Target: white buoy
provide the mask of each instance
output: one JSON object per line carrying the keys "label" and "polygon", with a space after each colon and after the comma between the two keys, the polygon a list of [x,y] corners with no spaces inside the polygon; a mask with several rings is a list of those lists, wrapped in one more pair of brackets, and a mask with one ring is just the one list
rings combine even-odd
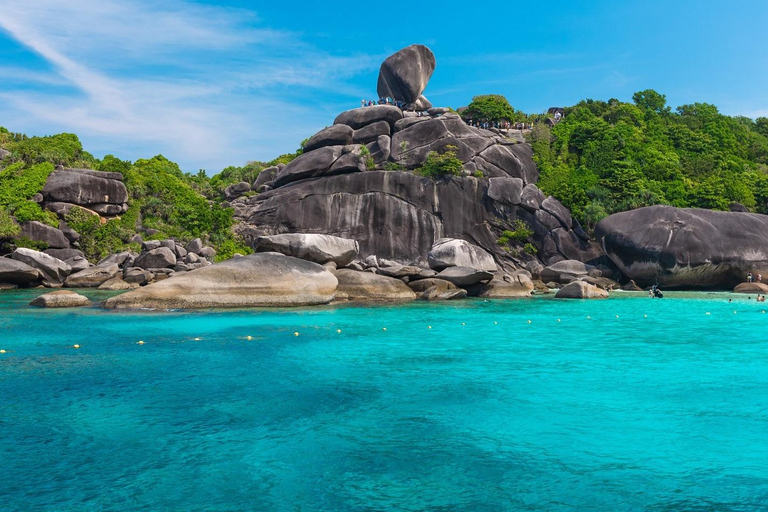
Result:
{"label": "white buoy", "polygon": [[246,339],[249,341],[253,339],[254,338],[250,335],[249,335],[245,337],[247,338]]}
{"label": "white buoy", "polygon": [[73,344],[73,348],[78,349],[80,348],[80,345],[79,344],[75,344],[74,346]]}
{"label": "white buoy", "polygon": [[341,329],[337,329],[336,331],[337,333],[341,333],[343,331]]}
{"label": "white buoy", "polygon": [[294,332],[294,336],[299,336],[299,332]]}
{"label": "white buoy", "polygon": [[4,349],[0,349],[0,354],[5,354],[6,352],[6,350]]}
{"label": "white buoy", "polygon": [[145,342],[141,340],[137,342],[138,345],[142,345],[146,343]]}

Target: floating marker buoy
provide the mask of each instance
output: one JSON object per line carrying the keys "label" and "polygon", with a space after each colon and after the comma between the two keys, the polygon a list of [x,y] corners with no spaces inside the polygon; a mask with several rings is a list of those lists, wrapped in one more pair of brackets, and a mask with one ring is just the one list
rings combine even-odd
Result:
{"label": "floating marker buoy", "polygon": [[201,338],[197,337],[193,339],[195,340],[193,341],[201,341]]}
{"label": "floating marker buoy", "polygon": [[589,319],[587,320],[591,319],[591,316],[587,316],[586,319]]}
{"label": "floating marker buoy", "polygon": [[733,314],[737,314],[737,311],[733,311]]}
{"label": "floating marker buoy", "polygon": [[528,320],[527,323],[530,324],[532,323],[531,320]]}
{"label": "floating marker buoy", "polygon": [[619,315],[616,315],[617,320],[619,317]]}
{"label": "floating marker buoy", "polygon": [[245,338],[249,341],[253,339],[253,337],[249,335],[250,336],[248,336]]}
{"label": "floating marker buoy", "polygon": [[711,313],[710,312],[706,312],[706,315],[711,315]]}
{"label": "floating marker buoy", "polygon": [[141,340],[136,343],[140,345],[146,344],[145,343],[145,342]]}
{"label": "floating marker buoy", "polygon": [[342,332],[341,329],[336,329],[338,330],[335,332],[340,333]]}
{"label": "floating marker buoy", "polygon": [[465,326],[467,324],[463,322],[462,321],[462,326]]}
{"label": "floating marker buoy", "polygon": [[299,332],[294,332],[294,336],[299,336]]}
{"label": "floating marker buoy", "polygon": [[560,320],[558,317],[557,322],[561,322],[561,318]]}
{"label": "floating marker buoy", "polygon": [[494,321],[494,325],[498,325],[498,322]]}
{"label": "floating marker buoy", "polygon": [[0,349],[0,354],[5,354],[6,352],[6,350],[2,349]]}
{"label": "floating marker buoy", "polygon": [[384,331],[385,331],[388,329],[385,327],[381,329]]}
{"label": "floating marker buoy", "polygon": [[429,326],[426,328],[431,329],[432,329],[432,326]]}
{"label": "floating marker buoy", "polygon": [[73,344],[73,348],[78,349],[80,348],[80,345],[79,344],[75,344],[74,346]]}
{"label": "floating marker buoy", "polygon": [[646,315],[648,314],[644,315],[644,319],[645,318],[649,317]]}

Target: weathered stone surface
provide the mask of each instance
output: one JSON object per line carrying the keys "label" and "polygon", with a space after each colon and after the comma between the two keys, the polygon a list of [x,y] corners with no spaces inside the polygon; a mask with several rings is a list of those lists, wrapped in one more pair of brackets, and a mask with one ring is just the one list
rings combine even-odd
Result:
{"label": "weathered stone surface", "polygon": [[389,159],[391,152],[391,138],[386,135],[380,135],[375,142],[367,144],[367,147],[376,165],[380,165],[384,163]]}
{"label": "weathered stone surface", "polygon": [[488,197],[495,201],[509,205],[519,205],[521,202],[521,197],[524,184],[523,180],[519,178],[508,178],[501,177],[497,178],[489,178],[487,193]]}
{"label": "weathered stone surface", "polygon": [[119,275],[121,269],[115,264],[110,265],[95,266],[70,275],[65,282],[65,286],[72,288],[77,288],[98,287],[106,281]]}
{"label": "weathered stone surface", "polygon": [[236,198],[240,197],[247,193],[251,191],[251,185],[246,182],[240,182],[227,186],[225,189],[225,196],[228,200],[232,200]]}
{"label": "weathered stone surface", "polygon": [[70,248],[68,249],[47,249],[43,251],[43,252],[60,260],[64,261],[75,258],[84,258],[84,253],[77,249]]}
{"label": "weathered stone surface", "polygon": [[75,256],[75,257],[64,260],[72,269],[72,274],[88,268],[92,266],[88,260],[84,257]]}
{"label": "weathered stone surface", "polygon": [[433,269],[440,271],[449,267],[460,266],[473,268],[492,272],[497,270],[497,266],[493,258],[488,252],[481,248],[464,240],[451,238],[441,238],[435,242],[427,256],[429,266]]}
{"label": "weathered stone surface", "polygon": [[452,283],[442,279],[430,278],[409,282],[408,286],[417,294],[417,298],[421,300],[435,301],[442,300],[451,300],[463,298],[467,297],[467,291],[458,287]]}
{"label": "weathered stone surface", "polygon": [[475,285],[468,289],[469,295],[485,298],[497,298],[495,299],[530,297],[534,289],[534,285],[530,277],[522,273],[517,273],[512,275],[496,276],[488,283]]}
{"label": "weathered stone surface", "polygon": [[159,240],[146,240],[148,241],[143,241],[141,245],[142,249],[142,252],[147,252],[161,247],[163,243]]}
{"label": "weathered stone surface", "polygon": [[479,166],[484,170],[492,171],[494,167],[500,169],[507,175],[522,179],[526,184],[530,184],[534,183],[538,180],[539,172],[532,159],[532,148],[527,144],[521,144],[507,145],[495,144],[490,146],[478,155],[491,166],[487,170],[485,167]]}
{"label": "weathered stone surface", "polygon": [[52,284],[62,284],[73,269],[68,264],[61,260],[47,254],[30,249],[24,248],[17,248],[12,255],[13,259],[19,261],[39,270],[44,279]]}
{"label": "weathered stone surface", "polygon": [[58,228],[71,244],[77,242],[80,238],[80,234],[73,229],[65,222],[62,219],[59,223]]}
{"label": "weathered stone surface", "polygon": [[279,172],[274,182],[276,187],[280,187],[291,182],[324,175],[342,154],[343,150],[343,146],[328,146],[301,155],[288,164],[283,170]]}
{"label": "weathered stone surface", "polygon": [[[738,284],[733,291],[734,293],[757,294],[768,294],[768,284],[760,282],[746,282]],[[738,210],[731,210],[734,211],[740,211]]]}
{"label": "weathered stone surface", "polygon": [[396,265],[384,266],[380,266],[377,273],[389,277],[398,278],[420,278],[425,269],[415,266],[394,264]]}
{"label": "weathered stone surface", "polygon": [[551,196],[548,196],[541,204],[541,208],[556,217],[565,229],[571,229],[572,225],[572,221],[570,211],[564,206],[558,200]]}
{"label": "weathered stone surface", "polygon": [[39,296],[30,302],[31,306],[51,308],[61,308],[86,307],[91,305],[90,300],[84,296],[68,290],[60,290],[48,293]]}
{"label": "weathered stone surface", "polygon": [[141,268],[135,267],[126,267],[123,271],[123,280],[130,284],[145,285],[154,279],[153,273],[147,270]]}
{"label": "weathered stone surface", "polygon": [[[386,121],[382,120],[365,126],[353,132],[353,142],[357,144],[366,144],[377,140],[379,136],[384,135],[388,136],[391,134],[392,126]],[[337,126],[346,126],[344,125],[334,125]]]}
{"label": "weathered stone surface", "polygon": [[768,274],[768,216],[741,212],[726,212],[696,209],[682,209],[666,206],[653,206],[612,215],[600,222],[596,228],[596,238],[612,261],[627,276],[642,286],[647,286],[657,282],[664,288],[706,288],[731,289],[744,280],[748,272]]}
{"label": "weathered stone surface", "polygon": [[[377,90],[379,97],[384,98],[389,97],[407,103],[414,103],[419,99],[427,85],[436,65],[436,60],[430,49],[422,45],[411,45],[391,55],[382,63],[378,77]],[[423,109],[431,108],[431,105],[421,105]]]}
{"label": "weathered stone surface", "polygon": [[541,206],[545,198],[544,194],[540,191],[536,185],[531,184],[524,186],[521,196],[521,206],[522,206],[530,211],[535,211],[541,208]]}
{"label": "weathered stone surface", "polygon": [[259,188],[268,183],[273,182],[276,177],[279,170],[278,166],[273,166],[264,169],[260,172],[253,184],[252,189],[258,191],[259,191]]}
{"label": "weathered stone surface", "polygon": [[303,148],[304,152],[306,153],[322,147],[331,146],[342,146],[352,144],[354,130],[345,124],[336,124],[322,130],[310,138],[305,144]]}
{"label": "weathered stone surface", "polygon": [[128,290],[133,289],[138,287],[139,285],[135,283],[129,283],[125,281],[119,277],[115,277],[101,284],[98,289],[102,290],[111,291],[117,291]]}
{"label": "weathered stone surface", "polygon": [[158,309],[228,307],[299,306],[326,304],[333,299],[338,282],[334,275],[318,264],[275,253],[259,253],[234,259],[188,272],[109,299],[105,303],[105,307],[111,309],[125,309],[154,308]]}
{"label": "weathered stone surface", "polygon": [[130,267],[133,262],[135,258],[135,254],[127,251],[122,252],[113,254],[106,257],[99,261],[97,264],[101,266],[115,264],[122,268],[127,266]]}
{"label": "weathered stone surface", "polygon": [[575,299],[609,298],[609,292],[583,281],[573,281],[559,290],[555,296],[556,298]]}
{"label": "weathered stone surface", "polygon": [[106,203],[122,205],[128,201],[128,192],[122,181],[122,176],[118,173],[108,173],[79,169],[61,169],[51,173],[42,192],[46,201],[72,203],[80,205],[93,205]]}
{"label": "weathered stone surface", "polygon": [[596,267],[591,266],[576,260],[563,260],[544,268],[541,272],[541,278],[544,282],[553,281],[559,281],[560,275],[567,274],[579,277],[588,275],[590,271]]}
{"label": "weathered stone surface", "polygon": [[30,284],[37,281],[42,278],[39,270],[30,266],[23,262],[4,257],[0,257],[0,283],[22,285]]}
{"label": "weathered stone surface", "polygon": [[141,254],[134,262],[134,266],[145,269],[150,269],[169,268],[174,266],[177,260],[174,251],[164,246],[160,247]]}
{"label": "weathered stone surface", "polygon": [[211,247],[203,247],[198,253],[198,255],[211,261],[215,258],[216,254],[216,250]]}
{"label": "weathered stone surface", "polygon": [[639,292],[644,290],[636,284],[634,280],[630,280],[630,281],[622,286],[621,289],[625,291],[632,291]]}
{"label": "weathered stone surface", "polygon": [[192,253],[199,254],[202,249],[203,249],[204,245],[200,238],[196,238],[187,243],[185,247],[188,253]]}
{"label": "weathered stone surface", "polygon": [[43,242],[48,244],[48,248],[61,249],[66,249],[70,247],[70,242],[61,231],[57,229],[37,221],[28,221],[20,223],[21,229],[20,237],[25,237],[35,241]]}
{"label": "weathered stone surface", "polygon": [[416,295],[402,280],[366,272],[360,272],[348,269],[341,269],[336,272],[338,283],[337,293],[351,301],[401,302],[415,300]]}
{"label": "weathered stone surface", "polygon": [[403,114],[401,110],[395,106],[385,105],[374,105],[376,106],[365,107],[349,110],[339,114],[334,121],[334,125],[342,124],[350,127],[356,130],[379,121],[385,121],[392,126],[399,120],[403,118]]}
{"label": "weathered stone surface", "polygon": [[333,262],[339,267],[344,267],[353,261],[359,253],[359,244],[354,240],[328,235],[305,233],[293,233],[259,237],[256,242],[255,251],[260,252],[276,252],[321,264]]}
{"label": "weathered stone surface", "polygon": [[465,287],[475,285],[479,283],[491,280],[493,278],[493,274],[487,271],[467,267],[455,266],[453,267],[448,267],[437,274],[436,278],[446,280],[460,287]]}
{"label": "weathered stone surface", "polygon": [[87,205],[88,209],[100,215],[106,216],[108,217],[120,215],[124,213],[128,210],[128,204],[126,203],[119,204],[101,203]]}

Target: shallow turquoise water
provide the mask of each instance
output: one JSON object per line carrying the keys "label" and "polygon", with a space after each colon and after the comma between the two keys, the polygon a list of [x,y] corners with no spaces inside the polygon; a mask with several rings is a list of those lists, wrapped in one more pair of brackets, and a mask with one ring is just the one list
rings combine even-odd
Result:
{"label": "shallow turquoise water", "polygon": [[768,317],[768,305],[726,294],[672,294],[660,301],[624,294],[602,301],[529,300],[261,311],[120,314],[98,310],[58,311],[24,307],[34,293],[0,294],[0,376],[0,510],[231,510],[322,511],[434,510],[445,511],[564,510],[768,510]]}

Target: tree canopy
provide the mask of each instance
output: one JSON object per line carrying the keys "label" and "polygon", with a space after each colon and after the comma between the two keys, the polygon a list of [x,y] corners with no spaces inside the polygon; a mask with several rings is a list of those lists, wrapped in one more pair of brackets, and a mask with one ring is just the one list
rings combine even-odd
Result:
{"label": "tree canopy", "polygon": [[461,114],[462,118],[466,120],[495,122],[506,121],[515,121],[519,118],[525,118],[525,114],[516,112],[505,97],[501,95],[482,95],[473,97],[473,100]]}

